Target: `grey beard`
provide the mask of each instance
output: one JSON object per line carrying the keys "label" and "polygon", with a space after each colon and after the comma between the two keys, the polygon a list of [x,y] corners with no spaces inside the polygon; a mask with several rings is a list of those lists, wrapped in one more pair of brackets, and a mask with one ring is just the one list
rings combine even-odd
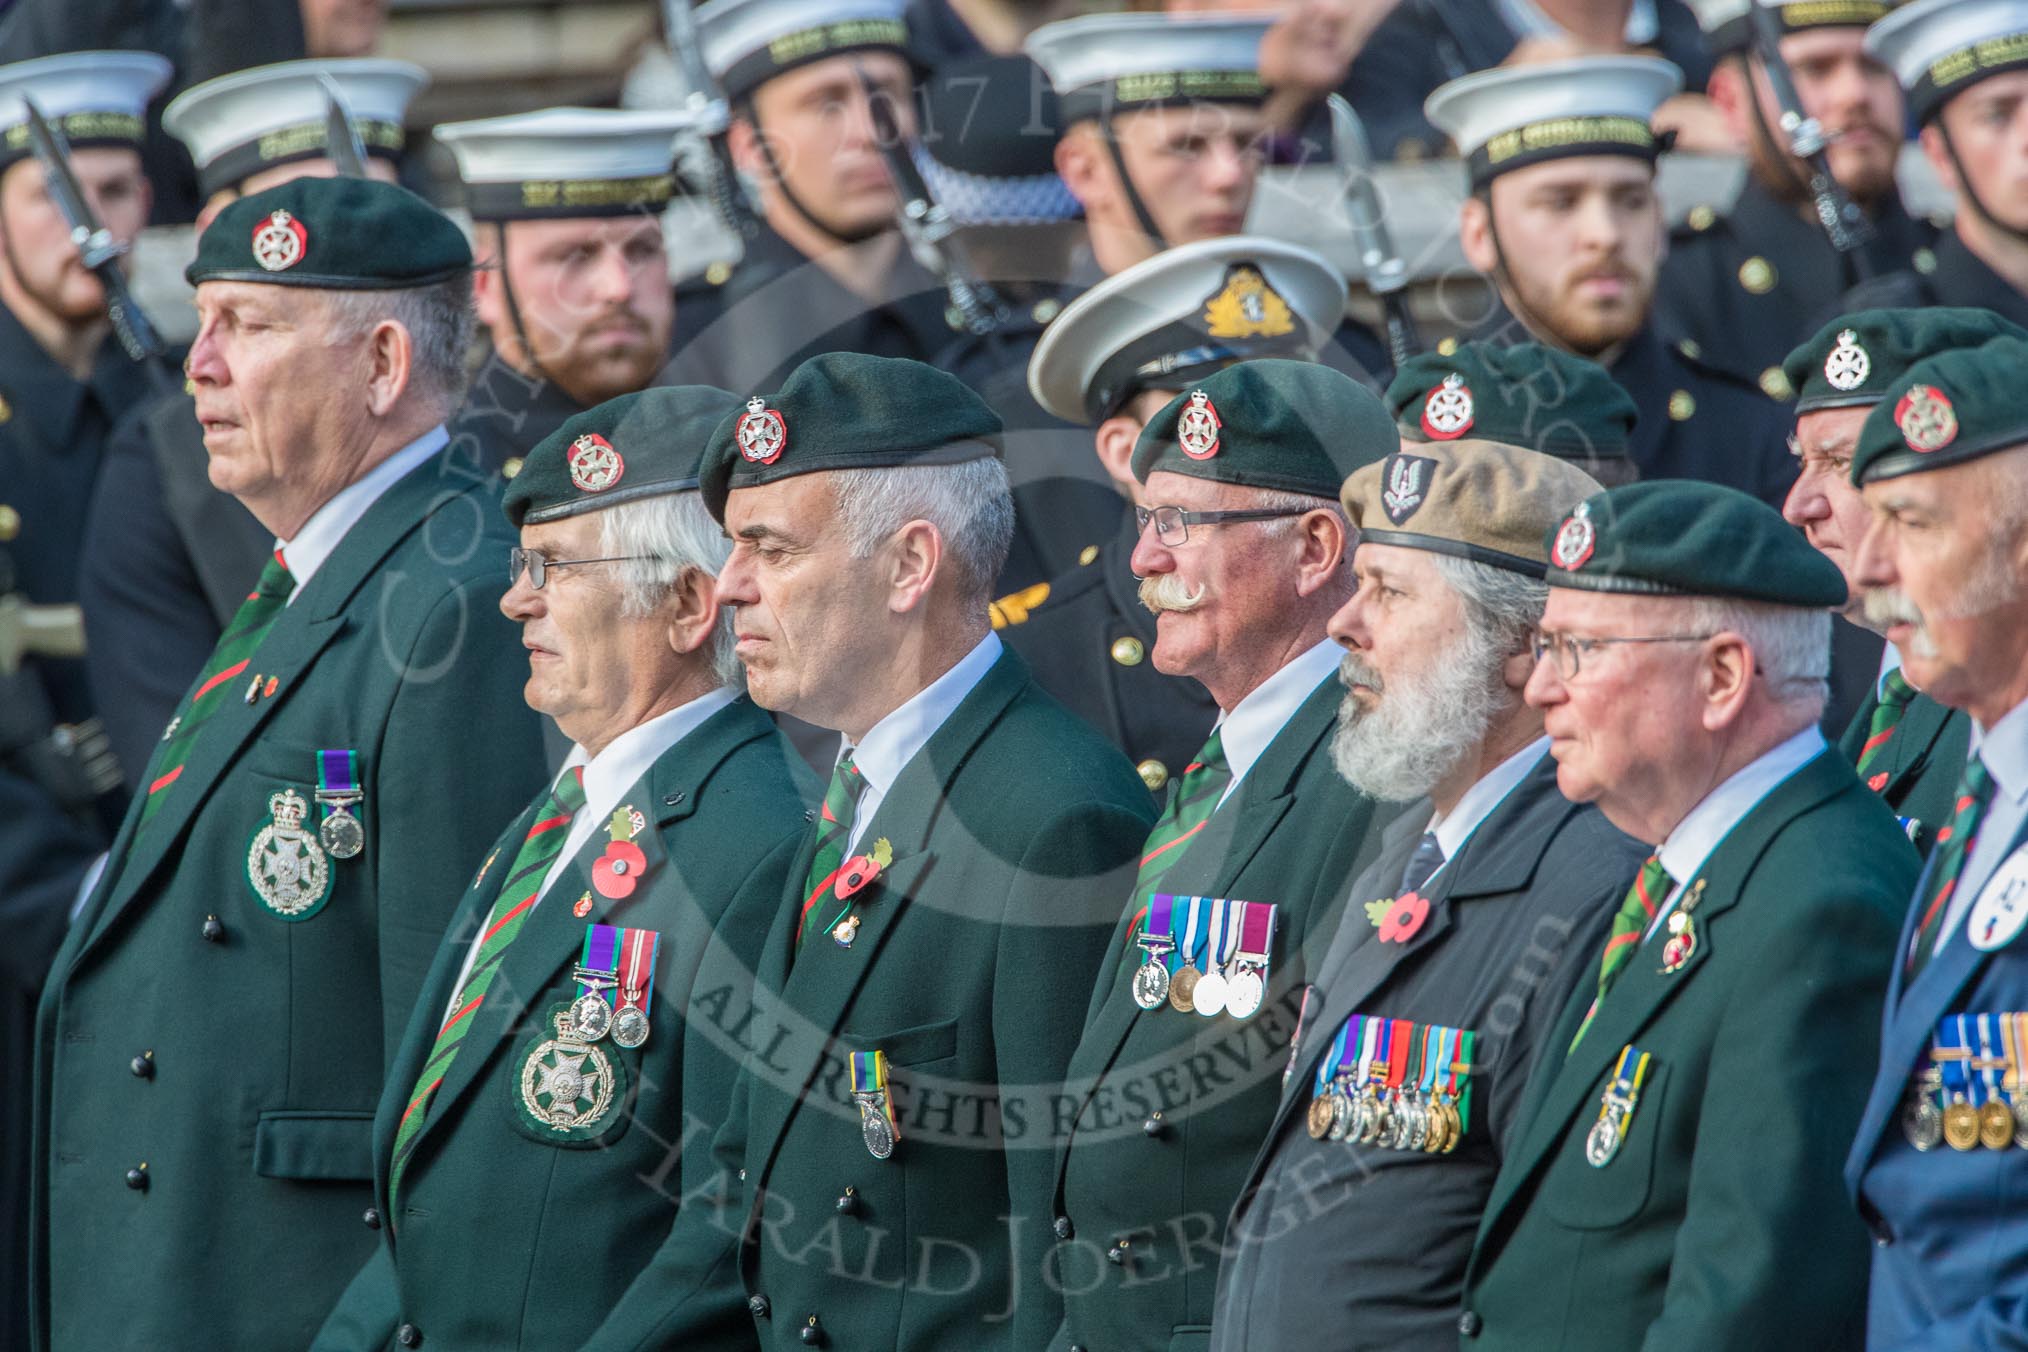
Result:
{"label": "grey beard", "polygon": [[1379,673],[1356,654],[1348,654],[1341,664],[1341,679],[1352,675],[1381,696],[1369,711],[1346,694],[1330,749],[1340,777],[1367,796],[1384,801],[1411,801],[1427,794],[1482,744],[1501,703],[1497,672],[1501,655],[1491,637],[1473,628],[1427,672],[1383,686]]}

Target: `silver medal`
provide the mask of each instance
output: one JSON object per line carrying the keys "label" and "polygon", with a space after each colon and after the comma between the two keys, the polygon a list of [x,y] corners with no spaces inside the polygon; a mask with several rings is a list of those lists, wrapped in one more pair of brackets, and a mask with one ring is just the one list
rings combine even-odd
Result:
{"label": "silver medal", "polygon": [[875,1159],[884,1160],[892,1155],[895,1143],[893,1131],[884,1111],[877,1105],[873,1096],[861,1097],[862,1137],[869,1152]]}
{"label": "silver medal", "polygon": [[344,805],[339,805],[320,823],[319,836],[324,847],[335,859],[350,859],[360,854],[364,846],[364,834],[359,820]]}
{"label": "silver medal", "polygon": [[628,1004],[617,1012],[612,1021],[612,1037],[616,1044],[627,1049],[638,1048],[647,1040],[650,1030],[648,1017],[638,1005]]}
{"label": "silver medal", "polygon": [[1192,1004],[1196,1013],[1207,1018],[1214,1018],[1225,1011],[1227,996],[1227,982],[1220,968],[1214,968],[1199,979],[1192,993]]}
{"label": "silver medal", "polygon": [[1587,1135],[1585,1146],[1585,1156],[1588,1164],[1595,1168],[1603,1168],[1611,1162],[1619,1150],[1622,1138],[1618,1113],[1609,1113],[1595,1121]]}
{"label": "silver medal", "polygon": [[1167,998],[1170,982],[1169,974],[1165,964],[1159,960],[1151,960],[1138,967],[1132,981],[1132,992],[1135,1002],[1141,1009],[1151,1011],[1160,1007]]}
{"label": "silver medal", "polygon": [[613,1025],[613,1014],[610,1006],[600,991],[594,990],[575,998],[569,1010],[569,1033],[587,1042],[595,1042],[604,1038]]}
{"label": "silver medal", "polygon": [[1237,1019],[1248,1019],[1260,1009],[1264,998],[1264,984],[1260,972],[1251,968],[1242,968],[1229,982],[1226,995],[1226,1011]]}

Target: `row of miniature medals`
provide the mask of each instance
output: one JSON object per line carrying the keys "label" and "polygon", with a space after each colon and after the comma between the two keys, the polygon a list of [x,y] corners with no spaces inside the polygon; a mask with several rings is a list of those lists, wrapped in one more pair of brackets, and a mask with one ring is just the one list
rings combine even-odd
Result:
{"label": "row of miniature medals", "polygon": [[2028,1149],[2028,1044],[2028,1012],[1947,1015],[1935,1031],[1928,1062],[1916,1075],[1902,1109],[1902,1127],[1909,1142],[1917,1151],[1930,1151],[1942,1142],[1961,1152],[1982,1146],[1995,1152],[2013,1146]]}
{"label": "row of miniature medals", "polygon": [[1317,1068],[1306,1125],[1313,1139],[1353,1142],[1411,1152],[1450,1153],[1461,1142],[1469,1123],[1471,1059],[1476,1038],[1472,1031],[1355,1014],[1340,1027],[1333,1043]]}
{"label": "row of miniature medals", "polygon": [[1145,959],[1132,978],[1132,995],[1142,1010],[1155,1011],[1166,1001],[1174,1010],[1214,1018],[1223,1013],[1245,1020],[1262,1008],[1276,922],[1275,905],[1217,898],[1152,894],[1136,941]]}

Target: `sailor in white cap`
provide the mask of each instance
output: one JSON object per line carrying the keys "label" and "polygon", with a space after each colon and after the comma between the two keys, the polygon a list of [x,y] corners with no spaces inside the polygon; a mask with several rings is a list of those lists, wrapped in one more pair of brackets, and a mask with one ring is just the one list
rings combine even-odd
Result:
{"label": "sailor in white cap", "polygon": [[903,0],[711,0],[695,12],[702,60],[730,104],[727,147],[740,175],[757,191],[760,217],[737,265],[717,264],[676,291],[683,332],[668,383],[703,383],[736,390],[774,388],[803,358],[834,350],[931,361],[961,327],[945,319],[946,292],[905,249],[897,225],[898,198],[883,159],[861,81],[862,73],[891,111],[901,137],[914,138],[917,124]]}
{"label": "sailor in white cap", "polygon": [[[104,287],[84,264],[29,145],[25,106],[30,99],[71,145],[71,167],[88,203],[115,240],[129,243],[147,221],[152,196],[140,155],[147,104],[169,77],[169,63],[148,53],[81,52],[0,67],[0,595],[38,605],[75,604],[85,513],[113,421],[147,390],[149,378],[111,337]],[[30,1079],[33,987],[52,961],[90,866],[110,841],[122,805],[118,770],[110,760],[81,661],[32,656],[18,670],[0,677],[0,912],[15,955],[0,984],[0,1076],[23,1099]],[[0,1343],[19,1327],[26,1295],[28,1117],[8,1111],[0,1136],[0,1257],[14,1276],[0,1295]]]}
{"label": "sailor in white cap", "polygon": [[1582,58],[1484,71],[1447,83],[1430,96],[1425,112],[1467,159],[1472,193],[1461,206],[1460,239],[1467,261],[1496,286],[1501,307],[1468,336],[1499,341],[1536,340],[1599,362],[1633,398],[1639,413],[1630,451],[1641,477],[1702,479],[1736,487],[1778,507],[1793,479],[1784,409],[1752,383],[1706,363],[1693,346],[1666,344],[1654,330],[1652,306],[1666,231],[1654,183],[1656,159],[1665,147],[1650,125],[1654,112],[1681,84],[1676,67],[1655,58],[1614,56]]}
{"label": "sailor in white cap", "polygon": [[1931,305],[1988,307],[2019,324],[2028,324],[2028,124],[2016,114],[2028,94],[2028,0],[1913,0],[1871,26],[1866,37],[1867,54],[1893,70],[1906,93],[1910,118],[1919,127],[1922,152],[1955,200],[1954,222],[1937,243],[1933,269],[1896,274],[1863,284],[1848,295],[1844,309]]}
{"label": "sailor in white cap", "polygon": [[[1314,360],[1328,342],[1344,306],[1347,282],[1329,262],[1305,248],[1259,236],[1233,236],[1177,246],[1105,280],[1074,301],[1044,333],[1028,366],[1029,390],[1045,411],[1089,430],[1102,472],[1128,504],[1140,504],[1143,490],[1129,464],[1144,422],[1191,384],[1236,361],[1268,356]],[[1129,512],[1110,535],[1089,540],[1070,572],[999,599],[993,613],[1003,639],[1027,660],[1039,684],[1118,745],[1158,795],[1201,746],[1219,712],[1209,693],[1195,680],[1162,674],[1149,659],[1156,641],[1155,615],[1140,602],[1131,556],[1140,532]]]}
{"label": "sailor in white cap", "polygon": [[[236,499],[210,486],[207,454],[191,397],[178,386],[135,399],[106,445],[106,488],[90,502],[79,586],[91,640],[85,663],[130,790],[145,768],[163,729],[270,557],[274,538]],[[339,174],[328,139],[334,98],[359,142],[368,176],[395,182],[404,149],[406,110],[430,77],[416,64],[386,59],[295,60],[238,71],[192,86],[164,109],[163,125],[191,153],[203,201],[199,230],[235,199],[299,177]]]}

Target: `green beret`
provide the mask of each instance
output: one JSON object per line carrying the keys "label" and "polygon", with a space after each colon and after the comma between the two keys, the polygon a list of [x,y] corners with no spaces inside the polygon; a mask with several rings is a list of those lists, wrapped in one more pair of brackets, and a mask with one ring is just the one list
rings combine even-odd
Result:
{"label": "green beret", "polygon": [[734,394],[709,386],[658,387],[621,395],[570,418],[529,452],[519,473],[508,483],[502,503],[508,519],[517,528],[599,510],[646,497],[698,489],[698,467],[711,433],[740,403]]}
{"label": "green beret", "polygon": [[1728,598],[1810,609],[1834,609],[1847,602],[1847,585],[1841,572],[1772,508],[1739,490],[1701,481],[1651,480],[1610,489],[1588,498],[1547,535],[1550,585],[1591,591]]}
{"label": "green beret", "polygon": [[2028,371],[2028,337],[2000,337],[1977,348],[1963,348],[1937,354],[1915,364],[1885,390],[1862,427],[1849,473],[1855,485],[1954,465],[2028,443],[2028,403],[2019,394],[2023,371]]}
{"label": "green beret", "polygon": [[1280,358],[1265,358],[1233,364],[1205,378],[1162,408],[1142,430],[1130,463],[1136,479],[1145,484],[1158,469],[1219,482],[1336,499],[1347,476],[1398,450],[1399,438],[1383,405],[1371,391],[1342,372],[1314,363]]}
{"label": "green beret", "polygon": [[978,395],[954,376],[918,361],[835,351],[810,358],[792,371],[776,394],[751,398],[720,420],[709,441],[699,471],[705,505],[722,524],[729,492],[818,471],[948,464],[1001,455],[1002,421]]}
{"label": "green beret", "polygon": [[1507,444],[1473,439],[1407,449],[1359,469],[1346,482],[1339,497],[1362,542],[1421,549],[1541,578],[1546,571],[1545,533],[1601,487],[1589,474],[1561,460]]}
{"label": "green beret", "polygon": [[429,286],[471,271],[473,257],[465,236],[454,223],[412,191],[371,179],[307,177],[296,179],[238,200],[222,210],[201,235],[197,255],[184,274],[191,284],[222,280],[341,290],[394,290]]}
{"label": "green beret", "polygon": [[1947,350],[1976,347],[2000,336],[2028,338],[2028,331],[1983,308],[1924,307],[1877,309],[1856,312],[1837,318],[1788,355],[1782,367],[1790,387],[1798,392],[1794,411],[1799,415],[1821,410],[1872,405],[1917,362]]}
{"label": "green beret", "polygon": [[1450,441],[1469,436],[1576,461],[1627,458],[1638,411],[1629,394],[1597,363],[1533,342],[1502,345],[1482,339],[1460,343],[1449,353],[1419,353],[1400,366],[1384,397],[1406,441]]}

